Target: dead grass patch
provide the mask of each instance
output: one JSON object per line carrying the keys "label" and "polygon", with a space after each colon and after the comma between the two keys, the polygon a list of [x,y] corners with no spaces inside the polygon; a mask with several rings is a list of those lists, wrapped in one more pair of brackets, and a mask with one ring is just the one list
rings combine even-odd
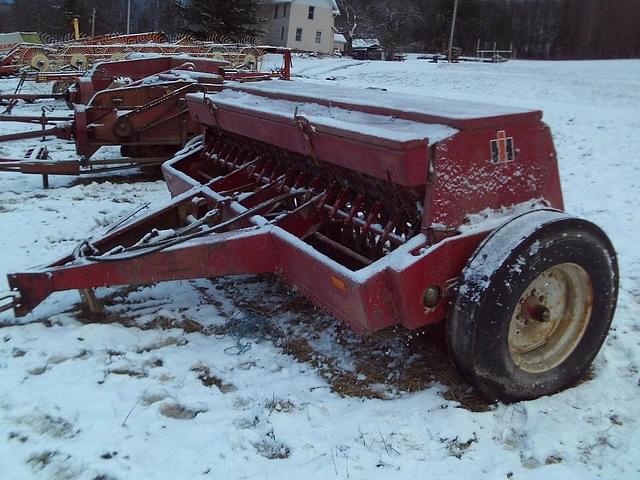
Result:
{"label": "dead grass patch", "polygon": [[119,375],[129,376],[135,378],[144,378],[148,376],[146,372],[139,370],[130,369],[124,368],[116,368],[114,369],[110,369],[106,371],[106,374]]}
{"label": "dead grass patch", "polygon": [[191,408],[181,404],[177,403],[166,403],[160,407],[160,413],[164,416],[170,418],[181,420],[189,420],[195,418],[199,414],[208,411],[204,408]]}
{"label": "dead grass patch", "polygon": [[209,367],[201,365],[195,366],[191,369],[195,374],[196,372],[198,378],[204,386],[209,387],[215,386],[223,393],[231,392],[236,390],[236,388],[233,384],[224,382],[224,381],[212,373]]}
{"label": "dead grass patch", "polygon": [[[231,302],[237,310],[225,313],[230,320],[224,325],[204,326],[192,319],[177,320],[161,316],[143,325],[136,323],[134,310],[131,315],[109,314],[99,320],[103,322],[113,322],[146,330],[179,328],[188,333],[197,332],[212,336],[237,336],[236,313],[241,312],[265,318],[265,323],[253,322],[258,340],[267,339],[300,362],[311,365],[336,394],[347,396],[380,399],[392,398],[405,393],[420,391],[438,385],[443,386],[442,398],[457,402],[464,408],[474,411],[486,411],[492,406],[468,385],[460,375],[446,354],[441,330],[433,327],[417,333],[397,328],[362,337],[342,325],[298,293],[294,292],[273,276],[244,276],[211,281],[213,289],[197,287],[204,301],[218,306],[225,316],[223,306]],[[104,305],[121,304],[123,297],[144,287],[126,287],[100,299]],[[221,390],[228,388],[225,383],[210,372],[197,371],[199,379],[207,386],[215,385]],[[329,334],[338,347],[339,355],[319,349],[314,343]],[[349,358],[350,367],[345,367],[340,356]]]}

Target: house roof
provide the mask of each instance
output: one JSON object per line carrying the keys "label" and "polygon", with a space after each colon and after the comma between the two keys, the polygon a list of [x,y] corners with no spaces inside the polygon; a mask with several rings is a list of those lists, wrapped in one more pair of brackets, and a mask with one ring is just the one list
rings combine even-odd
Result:
{"label": "house roof", "polygon": [[372,38],[374,39],[353,39],[352,42],[352,47],[355,48],[363,48],[380,47],[381,45],[378,39]]}
{"label": "house roof", "polygon": [[347,42],[347,41],[344,35],[339,33],[334,33],[334,43],[342,43],[346,44]]}

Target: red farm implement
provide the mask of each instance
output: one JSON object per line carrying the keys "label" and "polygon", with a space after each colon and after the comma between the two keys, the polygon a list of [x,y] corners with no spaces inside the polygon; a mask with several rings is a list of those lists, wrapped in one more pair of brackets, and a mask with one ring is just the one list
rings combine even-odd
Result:
{"label": "red farm implement", "polygon": [[[151,76],[176,69],[188,61],[192,64],[194,69],[199,72],[220,74],[227,80],[238,80],[263,79],[269,77],[289,79],[291,72],[291,50],[277,47],[260,47],[261,52],[271,54],[282,55],[283,60],[280,68],[268,72],[252,69],[238,68],[223,58],[212,58],[159,55],[100,62],[94,65],[86,72],[43,72],[23,75],[17,91],[9,94],[0,94],[0,101],[5,100],[13,101],[20,100],[31,101],[56,98],[65,99],[70,107],[74,104],[86,104],[96,92],[106,89],[120,82],[135,82]],[[26,80],[40,83],[53,82],[53,90],[51,94],[27,94],[18,92]]]}
{"label": "red farm implement", "polygon": [[[58,55],[70,48],[75,49],[72,55],[76,55],[67,66],[74,69],[87,66],[87,58],[82,53],[84,49],[94,46],[101,46],[118,45],[126,51],[126,47],[121,47],[131,44],[137,45],[152,44],[164,44],[168,42],[167,36],[161,32],[146,32],[148,33],[117,35],[104,35],[87,38],[59,41],[54,40],[43,45],[28,43],[22,43],[14,44],[7,48],[2,49],[2,57],[0,57],[0,76],[17,74],[23,69],[28,68],[38,71],[45,71],[54,66],[47,55]],[[118,53],[117,58],[122,59],[122,53]],[[66,65],[60,65],[63,69]]]}
{"label": "red farm implement", "polygon": [[[204,73],[218,74],[227,69],[231,69],[231,65],[227,61],[185,57],[154,56],[143,58],[122,60],[98,63],[87,72],[58,72],[40,73],[23,76],[15,93],[0,93],[0,101],[14,102],[20,99],[30,103],[37,100],[64,99],[71,110],[75,104],[87,104],[96,93],[118,85],[123,86],[140,81],[151,76],[172,71],[178,69],[184,69],[184,64],[189,63],[190,69]],[[39,83],[53,82],[53,92],[49,94],[18,93],[22,85],[27,80]]]}
{"label": "red farm implement", "polygon": [[615,252],[605,234],[595,224],[565,215],[554,147],[549,129],[541,120],[541,112],[438,99],[407,97],[386,92],[340,89],[320,85],[276,81],[232,86],[214,95],[186,95],[192,117],[203,125],[203,141],[184,149],[162,167],[173,201],[148,215],[130,220],[102,238],[85,240],[68,256],[31,272],[10,274],[5,309],[13,308],[17,316],[26,315],[54,291],[255,273],[274,273],[359,332],[371,332],[399,325],[414,330],[445,321],[451,356],[466,378],[489,398],[517,400],[548,394],[569,386],[584,374],[605,339],[616,306],[618,274]]}
{"label": "red farm implement", "polygon": [[[31,72],[76,71],[86,71],[92,64],[113,60],[121,60],[132,54],[177,56],[182,55],[193,57],[214,59],[228,62],[234,66],[256,70],[261,63],[265,48],[244,44],[215,44],[200,42],[186,42],[174,43],[143,41],[134,36],[130,36],[132,41],[141,41],[142,43],[127,42],[125,37],[109,37],[101,43],[99,39],[83,41],[64,42],[45,45],[19,44],[0,58],[0,75],[14,75]],[[118,38],[122,38],[122,43],[115,43]]]}
{"label": "red farm implement", "polygon": [[[134,83],[151,76],[174,70],[188,61],[193,65],[193,70],[204,73],[220,74],[225,80],[234,80],[247,81],[253,79],[280,78],[288,80],[291,74],[291,51],[283,48],[267,48],[265,52],[282,55],[283,59],[282,68],[268,72],[240,70],[224,60],[179,56],[159,56],[129,59],[121,61],[98,63],[87,74],[77,78],[68,89],[67,100],[73,104],[86,104],[96,92],[104,90],[124,79]],[[62,79],[51,77],[57,81]]]}
{"label": "red farm implement", "polygon": [[[3,116],[0,121],[22,121],[41,124],[41,129],[0,136],[0,141],[4,141],[51,136],[69,140],[74,139],[79,160],[56,161],[49,158],[45,149],[32,148],[24,159],[0,158],[0,170],[43,175],[43,184],[48,187],[48,175],[74,175],[141,166],[158,165],[170,157],[201,130],[200,124],[190,117],[185,95],[196,92],[213,93],[223,90],[225,81],[248,82],[270,79],[276,75],[288,79],[290,68],[290,55],[288,50],[283,50],[285,69],[277,72],[245,72],[234,69],[227,63],[215,60],[165,57],[125,61],[97,65],[89,76],[80,78],[67,93],[69,100],[75,102],[73,122],[54,123],[55,117],[48,117],[43,109],[42,115],[30,117]],[[120,146],[123,158],[95,160],[92,156],[104,146]],[[136,81],[129,77],[125,86],[118,86],[119,73],[128,72]],[[38,150],[35,160],[32,152]]]}
{"label": "red farm implement", "polygon": [[163,32],[160,31],[156,32],[149,32],[126,34],[108,34],[90,37],[83,37],[79,39],[71,39],[49,42],[61,45],[71,45],[75,44],[92,45],[126,44],[141,44],[150,43],[157,44],[169,42],[169,37]]}

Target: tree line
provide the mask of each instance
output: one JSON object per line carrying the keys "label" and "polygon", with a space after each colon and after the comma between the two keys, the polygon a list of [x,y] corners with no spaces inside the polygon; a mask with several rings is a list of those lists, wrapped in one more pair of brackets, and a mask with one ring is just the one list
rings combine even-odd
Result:
{"label": "tree line", "polygon": [[[552,59],[587,59],[640,57],[640,0],[459,0],[454,42],[467,55],[475,55],[477,47],[507,49],[512,45],[519,58]],[[443,52],[447,51],[455,0],[337,0],[343,14],[338,21],[339,30],[348,38],[376,37],[381,41],[386,50],[398,50],[425,52]]]}
{"label": "tree line", "polygon": [[[92,32],[96,35],[115,33],[125,33],[127,29],[128,0],[15,0],[7,9],[6,13],[0,20],[0,29],[5,32],[10,31],[34,31],[60,37],[68,36],[72,33],[71,20],[73,16],[78,17],[82,34],[89,36]],[[131,0],[130,32],[164,31],[170,33],[178,33],[182,27],[179,4],[173,1],[161,0]]]}
{"label": "tree line", "polygon": [[[477,47],[486,48],[496,45],[502,50],[513,44],[517,57],[544,59],[584,59],[640,57],[640,0],[459,0],[454,45],[461,48],[466,55],[474,55]],[[447,48],[455,0],[337,0],[342,14],[337,20],[336,27],[350,42],[354,38],[378,38],[387,51],[445,52]],[[259,34],[264,27],[264,11],[260,8],[269,2],[265,0],[131,0],[131,32],[162,31],[171,34],[189,33],[200,37],[239,38]],[[0,20],[0,30],[5,31],[36,31],[62,36],[71,32],[70,17],[77,14],[83,34],[101,34],[126,31],[128,0],[16,0],[5,8]]]}

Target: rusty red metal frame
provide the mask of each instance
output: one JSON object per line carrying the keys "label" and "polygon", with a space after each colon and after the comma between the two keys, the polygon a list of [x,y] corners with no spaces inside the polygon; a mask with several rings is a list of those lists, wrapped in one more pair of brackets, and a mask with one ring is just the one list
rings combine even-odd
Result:
{"label": "rusty red metal frame", "polygon": [[[95,93],[108,88],[119,78],[126,78],[135,83],[145,78],[173,70],[189,68],[203,73],[220,74],[225,80],[252,81],[270,78],[279,78],[287,80],[291,78],[292,55],[290,49],[277,47],[259,47],[266,53],[279,54],[283,56],[283,64],[281,68],[270,72],[260,72],[235,69],[230,63],[223,60],[209,58],[177,56],[161,56],[101,62],[96,64],[87,72],[42,72],[22,75],[22,81],[34,81],[39,83],[50,82],[69,82],[74,84],[63,93],[43,94],[25,94],[16,92],[12,94],[0,95],[0,100],[22,100],[30,102],[43,99],[65,99],[69,105],[76,104],[87,104]],[[0,67],[0,76],[3,68],[15,68],[12,66]],[[19,73],[15,69],[14,74]]]}
{"label": "rusty red metal frame", "polygon": [[[35,163],[29,160],[0,159],[0,170],[44,175],[43,182],[48,185],[47,175],[76,175],[81,173],[126,168],[137,165],[159,165],[201,130],[199,124],[189,116],[185,95],[195,92],[213,93],[221,90],[223,81],[252,82],[271,79],[276,73],[246,72],[228,68],[226,62],[198,59],[165,57],[116,62],[97,66],[88,77],[79,79],[76,90],[71,89],[69,95],[77,101],[88,105],[76,104],[73,122],[52,124],[45,112],[39,117],[22,117],[21,120],[41,124],[42,130],[15,133],[0,136],[0,142],[22,139],[52,136],[67,140],[75,138],[76,150],[82,160],[57,162],[49,159]],[[100,147],[118,144],[126,158],[97,161],[90,159]],[[137,80],[119,88],[106,88],[115,79],[126,71]],[[289,49],[278,49],[284,55],[284,69],[276,74],[286,78],[290,76],[291,58]],[[5,116],[3,120],[11,121],[12,116]],[[105,88],[94,93],[94,88]]]}
{"label": "rusty red metal frame", "polygon": [[[549,130],[541,121],[540,112],[499,113],[482,117],[426,112],[352,102],[350,110],[417,122],[443,124],[453,129],[439,141],[381,138],[344,128],[272,113],[270,109],[253,108],[217,100],[219,96],[187,95],[192,116],[205,126],[203,144],[188,148],[162,167],[173,201],[144,217],[130,220],[102,238],[83,241],[72,254],[35,271],[8,275],[16,300],[12,302],[16,315],[26,315],[53,291],[252,273],[275,273],[357,331],[373,331],[400,324],[412,330],[444,319],[451,287],[472,252],[493,227],[483,224],[464,230],[467,214],[535,200],[558,209],[563,208],[556,160]],[[337,104],[341,101],[327,89],[323,98],[314,97],[311,86],[288,87],[284,84],[233,87],[238,91],[265,99],[265,103],[291,100]],[[490,145],[498,130],[506,130],[522,145],[514,162],[499,165],[491,164]],[[425,306],[422,300],[427,286],[442,293],[436,306]],[[340,92],[353,99],[363,92]],[[532,181],[523,186],[522,177]]]}

